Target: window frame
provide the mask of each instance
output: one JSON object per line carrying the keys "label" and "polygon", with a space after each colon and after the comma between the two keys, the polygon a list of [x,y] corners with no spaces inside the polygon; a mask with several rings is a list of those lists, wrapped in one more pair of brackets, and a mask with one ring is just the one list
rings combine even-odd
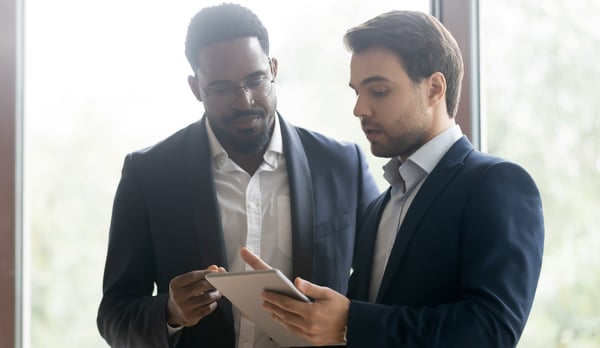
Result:
{"label": "window frame", "polygon": [[19,339],[20,315],[20,296],[16,296],[21,288],[18,280],[20,276],[19,271],[20,264],[17,260],[21,248],[16,246],[21,229],[17,227],[19,223],[17,205],[20,200],[18,161],[20,157],[20,150],[18,144],[19,135],[18,126],[22,117],[18,111],[19,77],[19,58],[20,37],[18,31],[18,24],[20,20],[18,12],[19,0],[0,0],[0,30],[3,34],[0,40],[0,46],[2,50],[0,57],[0,309],[0,347],[20,347]]}
{"label": "window frame", "polygon": [[431,13],[439,19],[455,38],[462,52],[464,67],[464,74],[458,112],[456,119],[463,132],[477,149],[482,149],[480,96],[480,72],[479,49],[479,0],[431,0]]}

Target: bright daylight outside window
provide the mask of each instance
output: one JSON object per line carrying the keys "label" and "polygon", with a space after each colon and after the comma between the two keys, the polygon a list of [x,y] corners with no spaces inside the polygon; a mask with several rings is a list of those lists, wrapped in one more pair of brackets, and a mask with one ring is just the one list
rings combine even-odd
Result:
{"label": "bright daylight outside window", "polygon": [[[24,2],[25,30],[25,170],[24,185],[26,262],[25,307],[25,347],[106,347],[96,328],[96,313],[101,295],[102,279],[112,202],[126,153],[151,145],[200,118],[203,109],[189,90],[186,79],[191,72],[184,55],[184,39],[189,19],[203,6],[220,3],[216,1],[152,1],[130,0],[87,1],[65,0],[49,1],[31,0]],[[358,142],[368,154],[368,148],[357,119],[352,114],[354,95],[348,85],[350,55],[341,42],[346,29],[387,10],[402,9],[429,11],[429,0],[346,1],[332,0],[281,2],[256,0],[240,2],[256,12],[269,30],[271,38],[271,54],[279,59],[278,103],[281,113],[295,124],[317,130],[339,139]],[[380,179],[382,162],[368,155],[375,178]]]}
{"label": "bright daylight outside window", "polygon": [[482,92],[489,152],[511,159],[523,165],[534,177],[542,194],[546,228],[545,251],[541,277],[532,312],[519,347],[600,347],[600,235],[597,231],[598,208],[600,204],[600,120],[599,113],[600,67],[597,62],[600,44],[600,33],[596,27],[600,13],[600,2],[592,0],[559,1],[509,0],[505,1],[481,1]]}

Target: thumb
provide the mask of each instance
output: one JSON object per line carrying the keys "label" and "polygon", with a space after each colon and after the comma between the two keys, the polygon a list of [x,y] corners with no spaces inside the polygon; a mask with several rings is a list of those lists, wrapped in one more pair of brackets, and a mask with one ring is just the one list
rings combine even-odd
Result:
{"label": "thumb", "polygon": [[328,298],[329,288],[316,285],[299,277],[295,278],[295,284],[298,289],[303,293],[309,297],[315,300]]}

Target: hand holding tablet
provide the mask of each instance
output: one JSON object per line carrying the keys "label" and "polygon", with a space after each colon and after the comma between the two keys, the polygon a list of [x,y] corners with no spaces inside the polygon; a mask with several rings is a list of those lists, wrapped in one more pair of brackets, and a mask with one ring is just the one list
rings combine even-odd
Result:
{"label": "hand holding tablet", "polygon": [[300,292],[286,276],[277,269],[266,269],[244,272],[220,273],[212,273],[206,274],[206,280],[216,288],[248,317],[260,327],[275,341],[280,345],[285,346],[311,346],[312,344],[306,340],[295,335],[279,323],[272,319],[270,313],[262,308],[262,304],[261,293],[266,290],[274,292],[288,296],[300,301],[308,302],[311,300]]}

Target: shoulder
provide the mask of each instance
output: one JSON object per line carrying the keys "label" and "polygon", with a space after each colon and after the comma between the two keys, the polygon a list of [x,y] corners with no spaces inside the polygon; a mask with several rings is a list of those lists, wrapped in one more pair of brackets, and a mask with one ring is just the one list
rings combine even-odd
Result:
{"label": "shoulder", "polygon": [[516,188],[520,190],[530,191],[535,194],[540,195],[533,177],[522,165],[504,158],[488,154],[478,151],[473,151],[465,160],[465,170],[474,174],[471,182],[474,187],[479,187],[480,190],[484,187],[492,187],[500,193],[503,192],[507,193]]}
{"label": "shoulder", "polygon": [[306,151],[313,152],[326,156],[330,156],[344,154],[351,154],[355,157],[360,150],[357,144],[350,142],[337,140],[329,136],[324,135],[318,132],[295,126],[292,127],[298,135],[301,142]]}
{"label": "shoulder", "polygon": [[524,188],[531,189],[535,192],[537,188],[531,175],[520,165],[507,159],[476,150],[468,140],[463,137],[454,144],[444,156],[434,171],[438,174],[447,175],[458,166],[460,170],[458,169],[455,183],[457,187],[465,188],[469,188],[469,191],[481,191],[483,186],[487,186],[504,187],[506,192],[513,188],[519,187]]}
{"label": "shoulder", "polygon": [[463,174],[470,174],[479,176],[485,173],[494,173],[500,171],[504,171],[527,174],[526,170],[520,165],[502,157],[489,154],[475,149],[471,143],[464,137],[456,142],[449,150],[444,157],[441,162],[444,162],[443,166],[451,167],[456,164],[460,164],[463,168]]}
{"label": "shoulder", "polygon": [[486,172],[490,172],[503,171],[527,173],[523,166],[517,163],[502,157],[497,156],[489,154],[476,150],[475,150],[465,159],[465,163],[466,167],[475,169]]}
{"label": "shoulder", "polygon": [[200,140],[203,127],[201,125],[200,121],[197,121],[181,129],[155,144],[132,152],[128,154],[128,158],[132,158],[136,160],[149,161],[156,159],[162,160],[171,157],[178,157],[175,155],[180,155]]}

